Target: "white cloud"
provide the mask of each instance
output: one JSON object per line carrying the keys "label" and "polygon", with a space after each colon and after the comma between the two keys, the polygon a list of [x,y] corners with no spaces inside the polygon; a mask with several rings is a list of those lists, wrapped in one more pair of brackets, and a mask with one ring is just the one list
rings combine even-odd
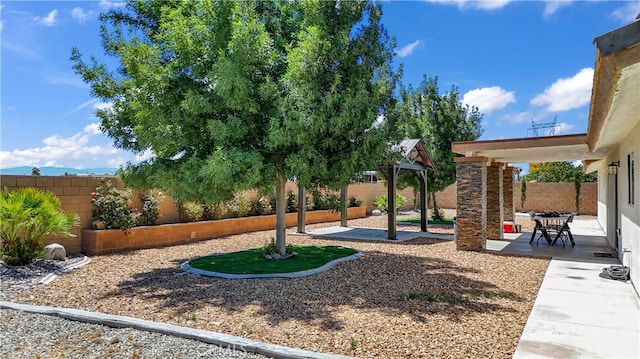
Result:
{"label": "white cloud", "polygon": [[632,22],[636,20],[636,17],[640,15],[640,2],[636,1],[629,1],[623,6],[615,10],[612,14],[612,16],[621,20],[626,23]]}
{"label": "white cloud", "polygon": [[103,9],[107,10],[108,9],[116,8],[120,8],[125,6],[125,2],[121,1],[120,1],[100,0],[99,4],[98,6]]}
{"label": "white cloud", "polygon": [[413,42],[407,45],[406,45],[399,50],[398,49],[397,55],[400,57],[404,57],[408,56],[414,51],[416,47],[420,45],[422,42],[421,40],[417,40]]}
{"label": "white cloud", "polygon": [[554,14],[558,9],[562,7],[572,5],[570,4],[574,1],[572,0],[553,0],[549,1],[545,1],[545,6],[543,14],[544,17],[548,17]]}
{"label": "white cloud", "polygon": [[51,164],[57,164],[59,161],[68,162],[72,160],[81,160],[96,156],[113,155],[122,152],[111,145],[91,145],[89,140],[93,141],[98,133],[97,128],[97,124],[93,123],[84,128],[82,132],[79,132],[69,137],[64,137],[57,135],[49,136],[43,140],[43,146],[26,149],[15,149],[11,151],[0,151],[0,166],[4,168],[20,166],[39,166]]}
{"label": "white cloud", "polygon": [[592,85],[594,72],[593,68],[584,68],[571,78],[562,78],[557,80],[550,86],[546,88],[544,92],[535,96],[529,103],[533,106],[546,106],[547,111],[552,112],[565,111],[581,107],[589,103],[591,96]]}
{"label": "white cloud", "polygon": [[98,123],[92,123],[88,125],[83,129],[84,133],[91,135],[95,135],[101,133],[100,128],[100,124]]}
{"label": "white cloud", "polygon": [[123,166],[127,163],[127,159],[121,156],[107,160],[107,162],[106,162],[108,167],[118,167]]}
{"label": "white cloud", "polygon": [[562,135],[569,134],[573,129],[575,126],[571,124],[564,123],[560,123],[558,124],[557,124],[554,130],[550,129],[548,129],[545,135],[552,135],[550,134],[557,135]]}
{"label": "white cloud", "polygon": [[498,86],[494,86],[492,87],[480,88],[469,91],[463,95],[462,103],[477,107],[481,113],[488,114],[495,110],[504,109],[509,103],[516,102],[514,92],[512,91],[507,91]]}
{"label": "white cloud", "polygon": [[142,162],[151,159],[155,157],[155,153],[150,149],[147,149],[141,153],[135,155],[135,162]]}
{"label": "white cloud", "polygon": [[458,8],[463,9],[471,8],[472,9],[491,10],[500,9],[508,5],[513,0],[425,0],[428,2],[444,4],[452,5],[456,5]]}
{"label": "white cloud", "polygon": [[71,17],[80,23],[84,23],[92,17],[92,13],[90,12],[85,12],[82,8],[78,7],[76,7],[71,10]]}
{"label": "white cloud", "polygon": [[58,11],[55,9],[51,11],[50,11],[47,16],[43,18],[39,17],[35,17],[35,21],[39,24],[47,26],[53,26],[56,24]]}

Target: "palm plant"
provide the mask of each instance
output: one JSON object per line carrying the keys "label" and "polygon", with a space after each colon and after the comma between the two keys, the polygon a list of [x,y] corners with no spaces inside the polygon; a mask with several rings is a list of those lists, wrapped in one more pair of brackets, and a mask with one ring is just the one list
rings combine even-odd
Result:
{"label": "palm plant", "polygon": [[46,236],[53,235],[68,237],[74,236],[70,231],[73,226],[78,224],[78,216],[73,213],[63,213],[59,199],[51,191],[44,191],[34,188],[21,188],[10,192],[5,186],[0,195],[0,254],[5,262],[12,265],[19,265],[28,263],[42,255],[44,247]]}

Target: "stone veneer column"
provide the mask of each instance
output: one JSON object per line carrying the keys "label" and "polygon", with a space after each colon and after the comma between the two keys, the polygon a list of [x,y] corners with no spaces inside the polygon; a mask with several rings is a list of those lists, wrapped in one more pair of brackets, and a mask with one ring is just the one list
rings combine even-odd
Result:
{"label": "stone veneer column", "polygon": [[503,171],[503,217],[504,221],[515,221],[515,213],[514,190],[514,167],[507,166]]}
{"label": "stone veneer column", "polygon": [[502,199],[503,189],[503,174],[502,165],[495,163],[487,167],[487,203],[486,207],[487,219],[487,238],[492,239],[503,239],[503,203]]}
{"label": "stone veneer column", "polygon": [[456,247],[459,250],[474,250],[479,251],[484,249],[486,238],[486,219],[487,189],[486,184],[487,168],[485,164],[487,159],[484,157],[458,157],[454,159],[456,163],[457,187],[457,209],[456,220],[457,224]]}

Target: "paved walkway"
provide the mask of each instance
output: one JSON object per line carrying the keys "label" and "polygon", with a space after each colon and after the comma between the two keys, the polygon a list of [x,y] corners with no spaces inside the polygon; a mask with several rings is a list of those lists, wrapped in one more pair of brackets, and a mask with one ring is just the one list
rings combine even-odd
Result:
{"label": "paved walkway", "polygon": [[570,226],[576,242],[575,248],[569,244],[565,247],[557,243],[553,248],[542,242],[529,244],[531,233],[513,234],[505,234],[506,241],[487,241],[487,249],[505,253],[552,256],[552,260],[547,271],[514,355],[515,359],[532,358],[640,358],[640,300],[631,282],[618,281],[599,277],[603,269],[620,263],[617,258],[595,256],[616,252],[610,246],[596,220],[575,219]]}

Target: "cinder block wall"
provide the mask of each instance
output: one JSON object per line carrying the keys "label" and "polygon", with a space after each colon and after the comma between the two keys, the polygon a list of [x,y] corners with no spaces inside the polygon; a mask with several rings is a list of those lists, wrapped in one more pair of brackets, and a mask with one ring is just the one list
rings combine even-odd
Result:
{"label": "cinder block wall", "polygon": [[[573,183],[533,183],[527,183],[526,196],[524,207],[524,212],[533,211],[537,212],[552,211],[556,211],[575,212],[575,188]],[[597,215],[597,183],[582,183],[580,193],[581,200],[580,205],[579,214],[588,215]],[[515,206],[517,211],[523,211],[520,199],[521,192],[519,183],[515,183],[514,188]]]}
{"label": "cinder block wall", "polygon": [[76,236],[72,238],[50,238],[48,242],[56,242],[64,245],[69,253],[81,252],[81,228],[91,228],[92,215],[91,192],[95,191],[97,184],[96,179],[90,177],[72,176],[24,176],[2,175],[0,178],[0,186],[13,190],[23,187],[34,187],[53,192],[60,200],[63,210],[67,212],[75,212],[80,218],[80,227],[73,228],[72,233]]}

